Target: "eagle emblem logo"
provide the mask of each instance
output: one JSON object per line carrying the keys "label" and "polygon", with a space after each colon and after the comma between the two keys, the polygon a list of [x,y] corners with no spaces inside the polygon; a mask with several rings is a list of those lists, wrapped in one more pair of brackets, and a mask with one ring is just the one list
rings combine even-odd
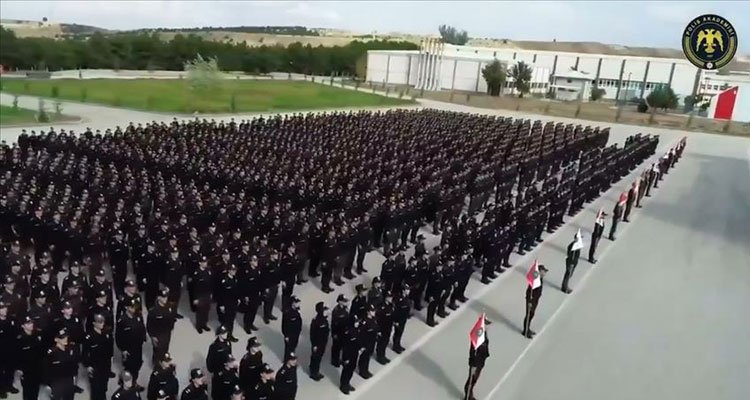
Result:
{"label": "eagle emblem logo", "polygon": [[706,14],[693,19],[684,30],[682,40],[683,51],[686,57],[691,63],[699,68],[707,70],[713,70],[722,68],[730,62],[736,53],[738,44],[737,33],[731,23],[721,16],[710,14]]}

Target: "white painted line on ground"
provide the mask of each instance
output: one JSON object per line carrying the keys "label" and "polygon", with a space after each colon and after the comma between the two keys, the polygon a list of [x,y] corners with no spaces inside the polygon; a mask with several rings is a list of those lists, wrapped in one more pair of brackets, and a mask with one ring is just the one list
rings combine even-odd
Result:
{"label": "white painted line on ground", "polygon": [[[457,310],[453,312],[446,318],[441,320],[439,324],[406,349],[405,351],[381,369],[371,378],[358,385],[357,390],[349,395],[339,394],[339,399],[357,399],[365,393],[390,372],[394,368],[399,365],[415,351],[417,350],[445,327],[460,314],[466,310],[472,308],[468,306],[483,297],[498,285],[502,281],[512,274],[510,270],[522,265],[528,264],[543,246],[536,246],[533,250],[520,258],[511,268],[507,269],[505,273],[480,289],[465,303]],[[574,217],[570,219],[562,226],[549,235],[545,237],[543,244],[562,232],[564,227],[577,219],[583,214],[581,209]],[[530,346],[527,346],[517,360],[511,367],[512,370]],[[640,172],[638,168],[629,174],[625,179]],[[604,194],[600,196],[597,200],[605,197],[606,193],[613,189],[614,185]],[[651,159],[651,157],[638,166],[639,167]],[[655,154],[661,156],[659,148]],[[505,379],[508,374],[507,373],[500,382]],[[602,255],[606,252],[606,248],[602,253]],[[539,334],[545,329],[543,327]]]}
{"label": "white painted line on ground", "polygon": [[[499,391],[501,387],[536,341],[541,336],[548,326],[552,325],[555,319],[570,301],[573,296],[567,296],[562,303],[553,313],[537,333],[534,340],[532,339],[485,398],[487,400],[491,400],[495,394]],[[602,268],[600,264],[610,249],[614,247],[614,243],[610,245],[603,249],[598,259],[598,263],[599,267],[592,266],[587,273],[586,272],[577,285],[578,288],[584,287],[590,276],[597,270]],[[623,224],[624,225],[619,231],[621,237],[633,222]],[[661,157],[662,153],[658,150],[654,155],[639,166],[651,161],[655,157]],[[632,175],[636,175],[641,172],[637,167],[633,172],[624,179],[628,178]],[[637,214],[631,214],[630,220],[633,221]],[[673,147],[678,141],[667,147],[668,148]],[[748,149],[749,154],[750,156],[750,149]],[[606,236],[604,232],[602,236]]]}

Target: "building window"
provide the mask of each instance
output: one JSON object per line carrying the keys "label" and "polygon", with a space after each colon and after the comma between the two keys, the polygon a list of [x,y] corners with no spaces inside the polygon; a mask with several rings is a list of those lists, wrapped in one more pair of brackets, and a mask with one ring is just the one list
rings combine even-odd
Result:
{"label": "building window", "polygon": [[572,83],[572,80],[571,79],[567,79],[567,83]]}

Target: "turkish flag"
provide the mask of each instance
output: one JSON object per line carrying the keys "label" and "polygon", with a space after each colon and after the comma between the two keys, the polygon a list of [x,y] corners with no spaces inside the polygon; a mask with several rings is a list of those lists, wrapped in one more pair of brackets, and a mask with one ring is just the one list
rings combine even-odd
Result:
{"label": "turkish flag", "polygon": [[535,260],[529,269],[526,276],[529,287],[530,285],[534,289],[541,286],[541,280],[538,269],[538,260]]}
{"label": "turkish flag", "polygon": [[628,196],[627,192],[622,192],[619,198],[618,204],[621,206],[624,206],[627,201]]}
{"label": "turkish flag", "polygon": [[480,346],[485,342],[485,313],[482,313],[477,320],[474,325],[469,334],[471,343],[473,348],[476,349]]}

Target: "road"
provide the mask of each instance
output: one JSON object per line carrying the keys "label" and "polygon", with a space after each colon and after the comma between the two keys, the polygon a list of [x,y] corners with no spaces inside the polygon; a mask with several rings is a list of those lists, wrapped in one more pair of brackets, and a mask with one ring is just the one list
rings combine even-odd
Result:
{"label": "road", "polygon": [[[613,124],[611,141],[622,143],[627,136],[639,132],[661,134],[659,155],[684,134],[690,136],[685,156],[650,198],[645,198],[644,208],[635,210],[630,224],[622,224],[617,242],[603,240],[599,249],[600,261],[594,269],[583,259],[571,283],[575,293],[567,296],[558,290],[564,267],[564,249],[579,227],[588,237],[598,207],[611,210],[618,195],[631,181],[626,179],[575,216],[525,257],[512,256],[514,267],[488,287],[473,279],[466,291],[472,300],[434,328],[426,327],[422,313],[409,322],[403,341],[408,350],[403,355],[387,354],[394,361],[383,368],[373,360],[371,364],[375,377],[365,382],[355,374],[353,395],[344,396],[337,391],[338,373],[329,363],[327,354],[321,371],[327,378],[317,383],[306,377],[310,346],[307,335],[315,301],[332,304],[339,292],[351,297],[354,285],[377,275],[384,257],[373,251],[365,260],[369,273],[325,296],[316,282],[296,289],[303,302],[303,335],[298,350],[302,367],[299,375],[300,399],[402,399],[416,395],[429,400],[460,399],[467,371],[468,331],[482,310],[495,322],[489,329],[491,357],[475,392],[479,398],[501,399],[683,398],[741,399],[750,389],[745,373],[750,370],[750,348],[743,340],[747,325],[741,305],[750,303],[750,188],[749,139]],[[181,387],[186,384],[189,367],[204,366],[206,351],[214,335],[207,333],[197,335],[189,318],[177,322],[171,349]],[[65,103],[64,113],[83,116],[87,121],[65,129],[104,129],[132,121],[171,120],[173,116],[123,110],[86,104]],[[550,268],[534,326],[539,334],[532,342],[521,336],[526,269],[534,257]],[[279,320],[267,326],[258,323],[266,361],[276,368],[283,351]],[[515,117],[545,120],[549,118],[504,111],[494,111],[421,100],[422,107],[507,115]],[[234,356],[242,357],[247,336],[238,326],[234,328],[241,341],[233,347]],[[21,128],[0,129],[1,139],[13,141]],[[145,386],[150,369],[146,360],[140,381]],[[423,231],[430,248],[439,238]],[[556,122],[593,123],[555,117]],[[144,359],[149,361],[151,352],[147,343]],[[1,95],[0,100],[5,105],[9,96]],[[192,317],[183,303],[183,314]],[[211,327],[217,326],[213,311]],[[117,381],[110,380],[111,391]],[[33,98],[22,100],[36,104]]]}

